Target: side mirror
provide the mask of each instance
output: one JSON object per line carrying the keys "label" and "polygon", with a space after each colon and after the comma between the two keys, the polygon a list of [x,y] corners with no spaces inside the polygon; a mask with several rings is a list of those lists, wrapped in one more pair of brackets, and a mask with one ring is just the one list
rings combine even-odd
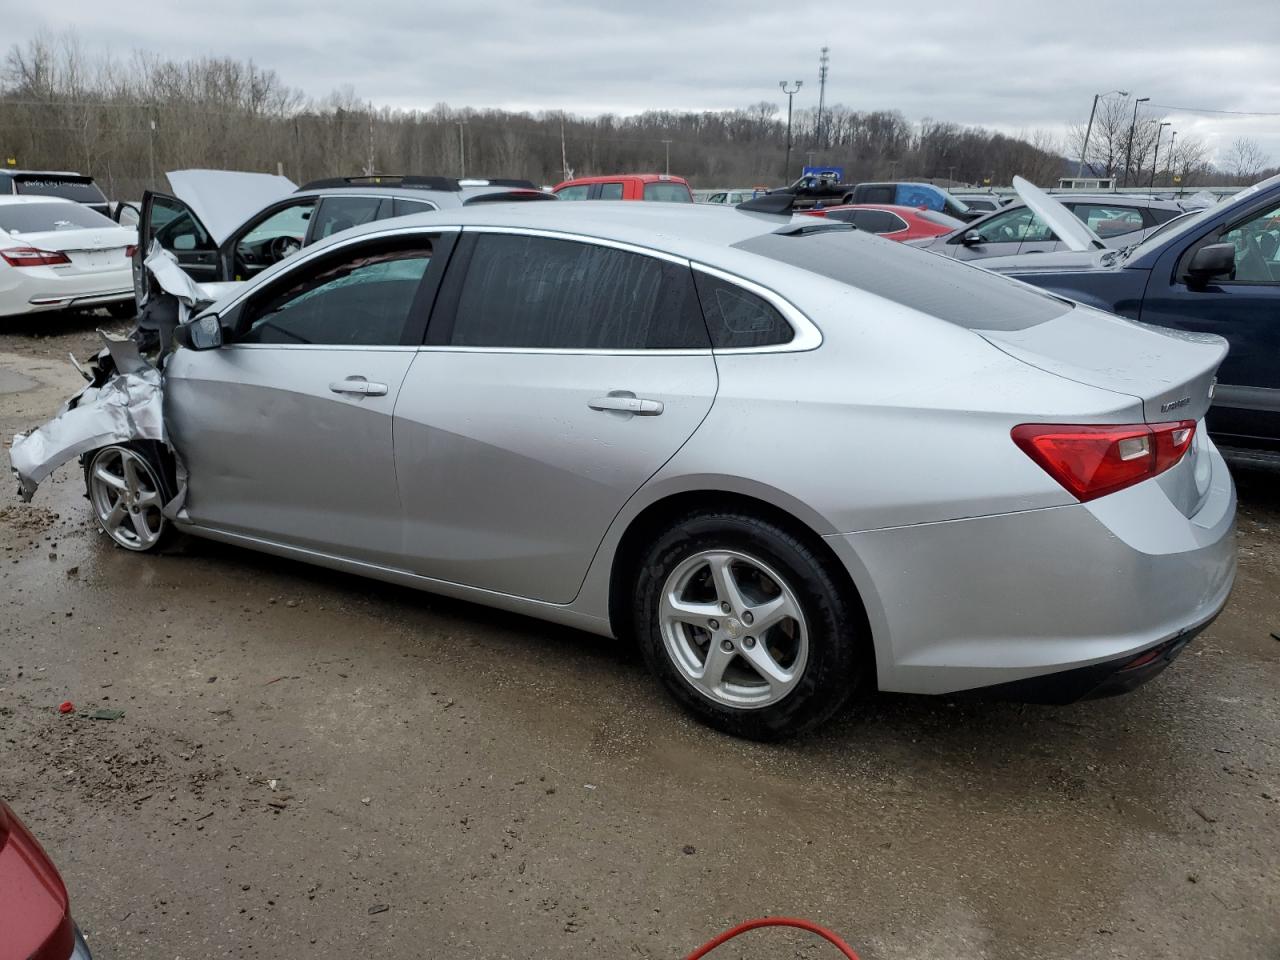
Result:
{"label": "side mirror", "polygon": [[981,244],[985,242],[981,234],[976,230],[968,230],[962,236],[961,241],[964,246],[973,246]]}
{"label": "side mirror", "polygon": [[1187,269],[1187,282],[1189,286],[1203,285],[1216,278],[1225,277],[1230,278],[1235,276],[1235,245],[1229,242],[1205,245],[1195,252]]}
{"label": "side mirror", "polygon": [[223,331],[219,317],[215,314],[205,314],[177,327],[174,332],[175,342],[182,347],[194,350],[204,350],[215,349],[223,345]]}
{"label": "side mirror", "polygon": [[181,234],[174,238],[172,245],[175,251],[181,251],[185,252],[194,250],[196,247],[196,239],[194,235],[190,234]]}

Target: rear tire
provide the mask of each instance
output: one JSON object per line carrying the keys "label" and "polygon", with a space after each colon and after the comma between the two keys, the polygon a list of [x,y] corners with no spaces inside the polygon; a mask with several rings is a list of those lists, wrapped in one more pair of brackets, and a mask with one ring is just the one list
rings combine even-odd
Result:
{"label": "rear tire", "polygon": [[148,552],[157,549],[169,538],[171,524],[160,511],[173,495],[168,470],[154,442],[136,441],[108,446],[91,452],[83,458],[87,495],[99,528],[120,547],[137,552]]}
{"label": "rear tire", "polygon": [[653,540],[640,559],[633,603],[633,626],[646,663],[683,707],[703,722],[724,732],[756,740],[777,740],[811,728],[833,716],[870,673],[859,611],[812,548],[784,527],[749,515],[729,513],[690,513]]}

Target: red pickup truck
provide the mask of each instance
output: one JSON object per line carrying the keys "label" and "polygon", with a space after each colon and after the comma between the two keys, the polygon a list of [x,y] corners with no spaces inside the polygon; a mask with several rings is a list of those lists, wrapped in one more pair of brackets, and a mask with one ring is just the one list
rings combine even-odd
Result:
{"label": "red pickup truck", "polygon": [[561,200],[612,200],[693,203],[693,197],[687,181],[680,177],[662,174],[631,174],[623,175],[585,177],[564,181],[552,189]]}

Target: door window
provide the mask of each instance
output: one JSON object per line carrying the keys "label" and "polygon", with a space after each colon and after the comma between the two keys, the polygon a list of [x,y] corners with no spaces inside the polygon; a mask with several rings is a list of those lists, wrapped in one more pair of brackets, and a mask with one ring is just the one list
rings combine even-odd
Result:
{"label": "door window", "polygon": [[646,201],[665,202],[692,203],[692,196],[687,186],[683,183],[663,182],[653,182],[645,184],[642,198]]}
{"label": "door window", "polygon": [[1117,236],[1143,229],[1146,225],[1140,211],[1134,208],[1107,204],[1096,204],[1076,203],[1071,206],[1072,212],[1100,237],[1104,238]]}
{"label": "door window", "polygon": [[258,222],[239,238],[236,246],[257,252],[265,250],[272,245],[272,241],[289,240],[296,241],[295,249],[300,248],[307,231],[307,225],[315,204],[314,198],[303,202],[285,207],[270,214]]}
{"label": "door window", "polygon": [[152,200],[150,222],[150,238],[159,242],[162,247],[172,250],[213,250],[215,245],[207,232],[186,205],[174,198],[155,195]]}
{"label": "door window", "polygon": [[903,219],[888,211],[860,209],[854,210],[837,211],[828,214],[828,217],[853,223],[859,230],[876,234],[883,234],[906,230],[909,226]]}
{"label": "door window", "polygon": [[1057,237],[1028,207],[1020,207],[995,214],[974,227],[986,242],[1056,241]]}
{"label": "door window", "polygon": [[600,191],[598,199],[603,200],[622,200],[624,193],[624,185],[620,182],[608,182],[600,185]]}
{"label": "door window", "polygon": [[556,193],[561,200],[587,200],[590,188],[589,185],[584,184],[565,187]]}
{"label": "door window", "polygon": [[1234,244],[1236,252],[1234,281],[1244,283],[1280,283],[1280,207],[1263,212],[1227,231],[1220,239],[1212,242],[1230,242]]}
{"label": "door window", "polygon": [[688,267],[644,255],[588,243],[508,234],[478,234],[464,278],[454,287],[447,278],[441,302],[454,302],[452,329],[445,342],[459,346],[567,350],[705,349],[710,346]]}
{"label": "door window", "polygon": [[376,220],[380,204],[385,203],[384,198],[373,196],[352,196],[350,197],[325,197],[321,199],[316,215],[315,227],[310,242],[314,242],[346,229]]}
{"label": "door window", "polygon": [[430,239],[414,238],[413,246],[368,246],[357,252],[345,249],[339,259],[328,259],[294,272],[250,306],[240,326],[245,331],[235,339],[239,343],[391,346],[399,344],[432,255]]}

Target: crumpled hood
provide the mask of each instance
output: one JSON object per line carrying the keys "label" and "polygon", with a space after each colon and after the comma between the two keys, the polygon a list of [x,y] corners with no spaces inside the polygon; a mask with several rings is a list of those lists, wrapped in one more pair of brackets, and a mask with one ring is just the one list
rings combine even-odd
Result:
{"label": "crumpled hood", "polygon": [[190,206],[219,246],[247,219],[271,203],[295,191],[296,183],[279,175],[238,171],[193,169],[166,172],[174,196]]}

